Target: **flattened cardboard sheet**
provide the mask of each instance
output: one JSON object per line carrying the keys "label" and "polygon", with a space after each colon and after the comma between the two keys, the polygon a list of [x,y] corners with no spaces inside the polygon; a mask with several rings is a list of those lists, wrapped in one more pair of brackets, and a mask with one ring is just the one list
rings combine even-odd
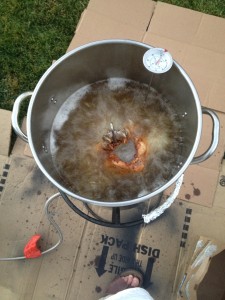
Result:
{"label": "flattened cardboard sheet", "polygon": [[[171,209],[166,212],[161,218],[146,226],[139,226],[121,229],[102,227],[88,223],[85,234],[81,245],[80,256],[77,267],[77,271],[73,273],[68,292],[68,299],[74,299],[75,294],[77,299],[91,299],[96,300],[103,296],[108,284],[125,269],[132,267],[141,269],[145,276],[144,286],[148,289],[155,299],[164,299],[172,294],[173,282],[176,272],[176,267],[182,236],[184,221],[187,214],[187,208],[179,202],[176,202]],[[88,286],[88,289],[83,287]]]}
{"label": "flattened cardboard sheet", "polygon": [[[43,175],[32,158],[12,155],[8,164],[8,173],[1,199],[0,212],[0,257],[12,257],[23,256],[23,248],[33,234],[40,233],[42,237],[40,244],[42,251],[47,249],[54,245],[58,240],[58,236],[46,217],[44,211],[44,206],[46,199],[54,194],[58,191]],[[76,215],[64,202],[61,198],[55,200],[50,207],[50,211],[53,215],[54,219],[61,228],[64,238],[63,244],[56,250],[46,255],[36,259],[13,261],[9,262],[1,261],[0,284],[0,294],[2,299],[12,300],[19,299],[29,300],[34,299],[65,299],[68,284],[71,275],[74,271],[78,257],[79,246],[83,235],[85,220]]]}
{"label": "flattened cardboard sheet", "polygon": [[142,40],[147,29],[155,7],[155,2],[150,0],[143,0],[139,1],[131,0],[120,1],[109,0],[105,1],[101,0],[91,0],[87,8],[83,13],[76,29],[76,32],[67,50],[67,52],[72,50],[77,47],[90,42],[106,39],[129,39],[138,41]]}
{"label": "flattened cardboard sheet", "polygon": [[133,28],[141,30],[141,31],[146,30],[148,25],[155,6],[155,1],[147,0],[138,0],[140,1],[132,0],[122,0],[124,1],[116,0],[91,0],[88,5],[88,10],[92,10],[100,14],[102,14],[114,20],[118,23],[123,23],[129,25],[133,29]]}
{"label": "flattened cardboard sheet", "polygon": [[[219,171],[202,167],[198,165],[193,165],[187,169],[184,174],[184,179],[179,194],[179,199],[184,200],[198,204],[203,206],[212,207],[213,205],[214,197],[216,192],[217,184],[219,176]],[[170,195],[173,190],[171,186],[170,188],[165,191],[165,195]]]}
{"label": "flattened cardboard sheet", "polygon": [[225,71],[222,66],[225,64],[225,53],[215,52],[211,50],[202,48],[198,46],[192,45],[194,46],[188,46],[184,60],[181,63],[183,67],[187,72],[195,85],[200,97],[202,105],[214,109],[218,111],[225,112],[224,104],[224,98],[221,93],[225,91],[225,87],[221,86],[219,89],[219,93],[217,95],[217,88],[222,81],[225,76]]}
{"label": "flattened cardboard sheet", "polygon": [[[103,15],[91,10],[87,10],[83,13],[81,21],[75,35],[75,39],[71,41],[69,48],[66,50],[69,51],[78,46],[91,42],[99,40],[110,39],[125,39],[123,38],[140,41],[142,40],[146,29],[142,30],[134,28],[131,30],[130,26],[126,24],[122,23],[118,23],[118,22],[104,15]],[[92,25],[95,24],[95,26]]]}
{"label": "flattened cardboard sheet", "polygon": [[[175,202],[171,209],[153,223],[145,226],[141,225],[124,229],[115,229],[98,226],[86,221],[74,213],[60,197],[51,205],[50,209],[57,223],[63,232],[64,240],[62,245],[55,251],[37,259],[23,261],[1,262],[0,283],[0,292],[9,300],[22,299],[33,300],[53,298],[64,299],[98,299],[104,292],[109,282],[123,270],[129,267],[139,267],[145,274],[145,287],[150,290],[155,299],[165,298],[170,290],[172,294],[173,281],[176,274],[176,266],[181,243],[184,239],[183,230],[185,219],[189,212],[187,207],[179,201]],[[16,157],[15,150],[10,159],[7,178],[1,200],[0,221],[1,257],[7,257],[22,256],[24,246],[32,235],[38,233],[42,235],[41,247],[43,251],[56,243],[58,237],[46,218],[43,210],[46,199],[57,191],[53,185],[44,177],[33,159],[20,154]],[[105,218],[112,213],[110,209],[97,207],[95,212]],[[137,211],[139,218],[142,213],[143,205],[131,208],[131,210]],[[132,214],[123,209],[121,215],[125,212],[126,217],[131,218]],[[81,210],[84,204],[77,202]]]}
{"label": "flattened cardboard sheet", "polygon": [[194,37],[199,27],[201,20],[203,14],[199,12],[169,4],[158,1],[160,2],[157,2],[153,17],[152,17],[150,26],[146,35],[154,33],[160,36],[165,37],[185,43],[189,44],[192,43]]}

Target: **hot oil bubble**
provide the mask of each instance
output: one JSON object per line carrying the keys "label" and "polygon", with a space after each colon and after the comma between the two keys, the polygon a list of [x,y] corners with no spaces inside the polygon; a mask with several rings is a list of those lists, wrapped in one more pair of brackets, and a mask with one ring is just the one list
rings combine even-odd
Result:
{"label": "hot oil bubble", "polygon": [[[180,150],[179,143],[176,138],[179,134],[179,124],[174,117],[175,111],[156,90],[138,82],[119,78],[101,81],[85,87],[71,95],[60,109],[54,122],[51,135],[51,150],[54,155],[54,162],[65,186],[75,193],[88,198],[104,201],[119,201],[132,199],[150,193],[164,184],[169,180],[176,169],[176,153]],[[115,169],[107,168],[106,163],[108,152],[101,150],[102,138],[110,128],[111,122],[116,130],[127,128],[132,131],[132,135],[145,141],[147,149],[147,157],[145,163],[144,170],[139,173],[125,172]],[[132,144],[127,147],[130,153],[124,153],[126,148],[116,149],[125,160],[130,161],[135,154]]]}

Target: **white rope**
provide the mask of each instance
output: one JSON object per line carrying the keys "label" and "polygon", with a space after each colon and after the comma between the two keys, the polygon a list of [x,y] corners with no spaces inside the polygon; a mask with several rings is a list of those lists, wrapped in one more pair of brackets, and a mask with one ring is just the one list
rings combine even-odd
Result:
{"label": "white rope", "polygon": [[142,215],[142,216],[144,220],[144,223],[149,223],[157,218],[164,213],[165,210],[170,207],[178,195],[182,184],[184,175],[182,174],[176,182],[176,184],[175,188],[173,192],[168,198],[165,203],[160,206],[154,210],[149,213],[150,214]]}

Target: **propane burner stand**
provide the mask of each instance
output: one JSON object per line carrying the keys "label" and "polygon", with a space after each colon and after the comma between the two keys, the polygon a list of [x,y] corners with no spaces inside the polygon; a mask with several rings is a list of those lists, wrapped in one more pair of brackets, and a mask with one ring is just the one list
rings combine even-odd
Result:
{"label": "propane burner stand", "polygon": [[[122,212],[124,209],[124,207],[112,207],[107,209],[111,209],[111,221],[108,221],[104,219],[92,210],[88,204],[86,203],[84,204],[87,210],[87,214],[79,209],[69,198],[63,191],[59,190],[60,193],[62,197],[69,207],[76,213],[80,216],[89,221],[97,225],[114,228],[126,228],[140,225],[144,223],[144,219],[141,217],[136,219],[132,221],[125,222],[121,222],[121,216]],[[161,193],[158,198],[157,203],[155,206],[159,205],[162,199],[163,193]],[[91,214],[92,216],[88,215]],[[148,200],[151,201],[151,199]]]}

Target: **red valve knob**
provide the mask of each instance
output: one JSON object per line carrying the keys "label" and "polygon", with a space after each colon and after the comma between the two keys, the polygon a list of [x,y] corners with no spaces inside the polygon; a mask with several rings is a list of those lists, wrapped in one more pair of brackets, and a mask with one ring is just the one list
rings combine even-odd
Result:
{"label": "red valve knob", "polygon": [[36,258],[40,256],[42,255],[40,254],[42,254],[40,250],[37,246],[37,243],[41,237],[41,235],[36,234],[38,235],[33,235],[29,241],[24,248],[24,256],[27,258]]}

